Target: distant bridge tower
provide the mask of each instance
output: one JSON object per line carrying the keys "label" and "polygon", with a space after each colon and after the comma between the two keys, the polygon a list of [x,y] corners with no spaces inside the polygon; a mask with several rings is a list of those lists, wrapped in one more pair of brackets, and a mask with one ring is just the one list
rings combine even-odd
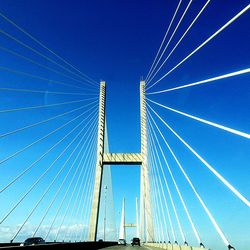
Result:
{"label": "distant bridge tower", "polygon": [[138,198],[136,198],[136,223],[126,223],[125,220],[125,198],[123,198],[122,208],[121,217],[120,228],[119,235],[119,239],[123,239],[126,240],[126,227],[135,227],[136,229],[136,237],[139,238],[139,229],[138,212]]}
{"label": "distant bridge tower", "polygon": [[154,235],[151,205],[149,175],[147,159],[147,138],[146,115],[145,86],[145,82],[143,81],[140,82],[140,106],[141,128],[141,153],[104,153],[104,145],[105,117],[106,95],[106,85],[104,81],[101,81],[100,86],[99,111],[98,130],[98,139],[96,171],[93,202],[90,220],[89,241],[96,241],[97,237],[98,218],[99,214],[100,202],[101,189],[103,169],[105,165],[141,165],[140,202],[140,237],[142,241],[150,242],[154,240]]}
{"label": "distant bridge tower", "polygon": [[123,198],[122,208],[121,217],[120,227],[119,234],[119,239],[124,239],[125,241],[126,237],[125,222],[125,198]]}

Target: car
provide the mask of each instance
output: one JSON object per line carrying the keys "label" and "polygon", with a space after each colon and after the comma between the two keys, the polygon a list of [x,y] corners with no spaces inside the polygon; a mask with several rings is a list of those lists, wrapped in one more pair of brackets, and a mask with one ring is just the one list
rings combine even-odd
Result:
{"label": "car", "polygon": [[132,246],[136,245],[140,246],[140,239],[138,238],[133,238],[131,244]]}
{"label": "car", "polygon": [[31,237],[33,238],[29,238],[24,241],[24,242],[20,244],[20,246],[24,246],[33,245],[44,244],[45,242],[45,240],[43,238],[39,237]]}
{"label": "car", "polygon": [[118,241],[118,245],[122,245],[126,246],[126,240],[124,239],[119,239]]}

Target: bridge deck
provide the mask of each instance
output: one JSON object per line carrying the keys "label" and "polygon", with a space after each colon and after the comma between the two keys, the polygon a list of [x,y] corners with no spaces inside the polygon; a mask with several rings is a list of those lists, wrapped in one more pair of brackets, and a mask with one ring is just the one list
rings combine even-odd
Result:
{"label": "bridge deck", "polygon": [[154,244],[149,244],[143,245],[140,247],[136,246],[132,246],[129,244],[126,245],[128,246],[123,246],[117,245],[119,246],[112,246],[105,249],[110,250],[119,250],[117,249],[126,250],[136,250],[134,249],[143,250],[158,250],[162,249],[169,250],[209,250],[205,248],[194,247],[188,246],[175,245],[169,244],[162,244],[152,243]]}

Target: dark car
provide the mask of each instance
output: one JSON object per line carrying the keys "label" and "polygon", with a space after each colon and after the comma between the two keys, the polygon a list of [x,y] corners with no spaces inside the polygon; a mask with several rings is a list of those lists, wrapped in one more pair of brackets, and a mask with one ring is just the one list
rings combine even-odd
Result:
{"label": "dark car", "polygon": [[140,239],[138,238],[133,238],[131,244],[132,246],[136,245],[140,246]]}
{"label": "dark car", "polygon": [[39,237],[34,237],[26,239],[22,244],[21,242],[20,246],[34,245],[43,244],[45,243],[45,240],[43,238]]}

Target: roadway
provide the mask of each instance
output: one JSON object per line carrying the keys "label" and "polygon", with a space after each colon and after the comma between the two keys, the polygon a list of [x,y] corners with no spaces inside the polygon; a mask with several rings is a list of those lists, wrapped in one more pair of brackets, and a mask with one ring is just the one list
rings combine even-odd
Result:
{"label": "roadway", "polygon": [[157,248],[142,246],[138,247],[140,246],[131,246],[131,244],[127,244],[126,246],[118,245],[119,246],[114,246],[106,248],[104,249],[111,250],[156,250]]}

